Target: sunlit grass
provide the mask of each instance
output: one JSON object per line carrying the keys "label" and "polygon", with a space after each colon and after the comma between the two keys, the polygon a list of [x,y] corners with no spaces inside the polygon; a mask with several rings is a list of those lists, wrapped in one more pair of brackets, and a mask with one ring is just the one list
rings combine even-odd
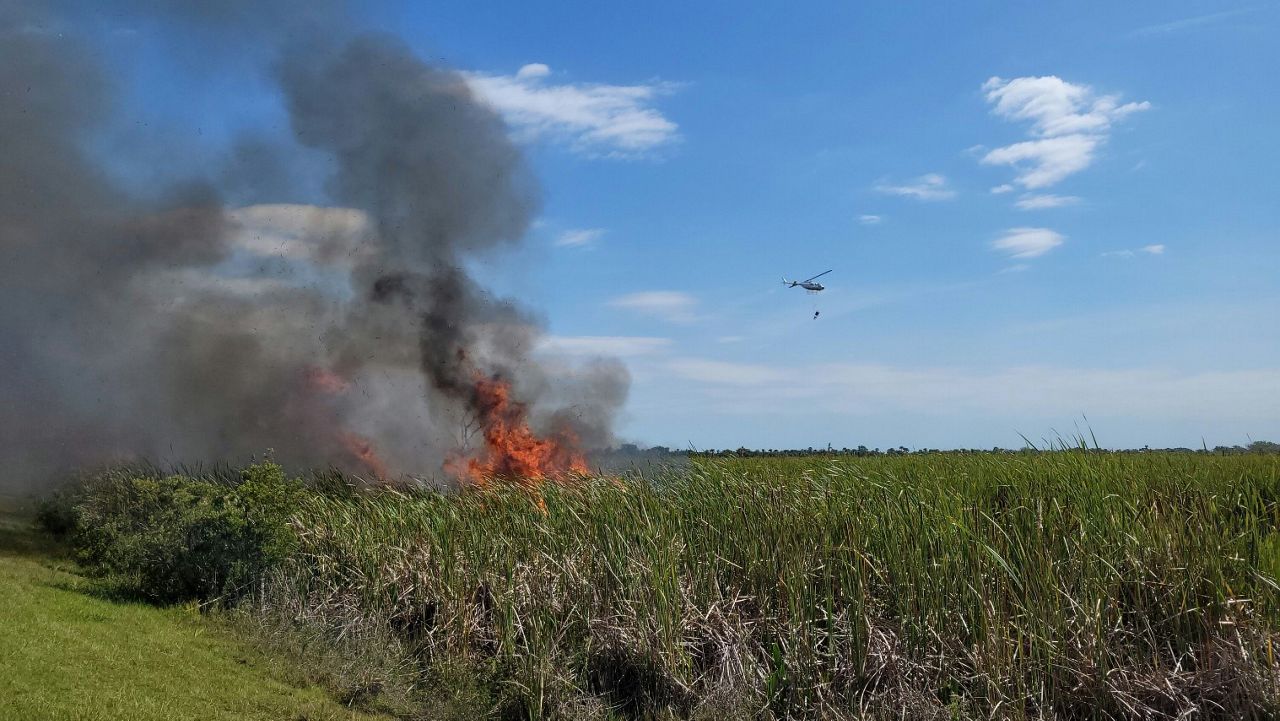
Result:
{"label": "sunlit grass", "polygon": [[1277,672],[1272,645],[1278,617],[1280,464],[1275,457],[1094,453],[1078,450],[1027,454],[939,454],[842,460],[755,459],[699,462],[689,471],[620,483],[602,479],[544,489],[545,513],[521,490],[451,493],[390,491],[309,497],[295,517],[303,548],[262,594],[261,607],[342,635],[393,633],[424,666],[461,659],[505,689],[502,695],[532,718],[567,714],[584,698],[616,712],[685,715],[725,702],[780,716],[855,716],[901,709],[987,717],[1175,716],[1189,708],[1226,718],[1274,713]]}
{"label": "sunlit grass", "polygon": [[32,533],[29,510],[0,498],[0,719],[20,721],[92,721],[257,720],[304,719],[326,721],[390,718],[346,709],[317,686],[300,687],[285,681],[273,662],[204,620],[190,607],[157,608],[141,604],[110,601],[92,593],[95,584],[77,574],[73,565],[50,554],[49,541]]}

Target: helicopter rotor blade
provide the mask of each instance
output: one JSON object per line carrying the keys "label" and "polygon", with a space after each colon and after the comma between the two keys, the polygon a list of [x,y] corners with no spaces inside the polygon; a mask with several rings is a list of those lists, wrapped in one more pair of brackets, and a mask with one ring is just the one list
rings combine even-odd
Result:
{"label": "helicopter rotor blade", "polygon": [[833,271],[829,269],[829,270],[825,271],[806,280],[801,282],[809,282],[829,273]]}

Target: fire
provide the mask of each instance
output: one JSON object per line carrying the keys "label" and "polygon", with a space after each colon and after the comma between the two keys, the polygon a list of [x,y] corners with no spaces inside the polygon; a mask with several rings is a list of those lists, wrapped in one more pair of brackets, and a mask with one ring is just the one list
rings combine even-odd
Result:
{"label": "fire", "polygon": [[306,369],[304,376],[304,382],[310,390],[326,395],[337,395],[345,392],[349,387],[349,382],[338,374],[323,368],[312,366]]}
{"label": "fire", "polygon": [[[389,478],[388,467],[377,453],[370,440],[358,434],[335,428],[333,431],[337,444],[343,448],[351,461],[358,463],[374,476],[381,479]],[[302,379],[305,387],[311,394],[329,397],[339,396],[347,392],[351,385],[347,379],[330,370],[312,365],[304,370]],[[339,423],[335,417],[334,424]]]}
{"label": "fire", "polygon": [[[511,398],[511,385],[504,379],[477,374],[469,398],[484,444],[475,454],[459,454],[445,461],[445,470],[461,480],[483,486],[495,478],[505,479],[533,489],[544,480],[564,480],[576,475],[587,475],[589,471],[578,437],[570,428],[563,427],[541,437],[529,427],[526,406]],[[350,462],[361,464],[370,474],[380,478],[389,478],[388,465],[380,458],[370,438],[340,428],[333,428],[333,437]],[[334,399],[348,392],[352,382],[329,369],[312,366],[304,371],[302,381],[309,395]],[[539,507],[545,511],[544,502],[538,497]]]}
{"label": "fire", "polygon": [[373,475],[380,479],[390,478],[386,465],[377,454],[369,440],[360,435],[348,432],[339,432],[339,439],[344,448]]}
{"label": "fire", "polygon": [[545,437],[539,437],[528,427],[526,406],[511,399],[510,384],[499,378],[478,377],[472,390],[473,400],[485,445],[478,456],[451,458],[445,465],[447,471],[465,480],[482,485],[492,478],[502,478],[528,485],[547,479],[562,480],[571,476],[590,473],[577,436],[569,428],[562,428]]}

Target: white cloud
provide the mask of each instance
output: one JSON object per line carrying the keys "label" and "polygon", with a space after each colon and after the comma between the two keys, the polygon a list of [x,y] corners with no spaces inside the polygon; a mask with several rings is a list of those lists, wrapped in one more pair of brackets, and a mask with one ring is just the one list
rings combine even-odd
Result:
{"label": "white cloud", "polygon": [[883,220],[882,216],[869,214],[859,215],[859,222],[864,225],[875,225],[880,224]]}
{"label": "white cloud", "polygon": [[1049,229],[1041,228],[1020,227],[1010,229],[1002,236],[990,244],[993,249],[1006,252],[1011,258],[1027,259],[1041,256],[1064,242],[1064,236]]}
{"label": "white cloud", "polygon": [[565,355],[582,356],[613,356],[626,357],[655,354],[665,350],[672,344],[669,338],[632,336],[547,336],[540,341],[539,349],[547,352]]}
{"label": "white cloud", "polygon": [[1093,162],[1096,150],[1102,139],[1096,136],[1072,135],[1021,142],[992,150],[980,162],[986,165],[1009,165],[1020,171],[1014,180],[1028,189],[1036,189],[1056,184],[1065,178],[1086,168]]}
{"label": "white cloud", "polygon": [[600,228],[592,228],[590,229],[570,229],[560,234],[554,242],[554,245],[558,247],[580,247],[589,246],[604,235],[606,231]]}
{"label": "white cloud", "polygon": [[1028,271],[1030,267],[1030,265],[1023,263],[1019,263],[1006,267],[998,272],[1002,274],[1017,273]]}
{"label": "white cloud", "polygon": [[1014,186],[1009,184],[1002,184],[991,188],[990,192],[994,194],[1002,194],[1010,192],[1016,189]]}
{"label": "white cloud", "polygon": [[1165,23],[1147,26],[1132,31],[1129,35],[1139,37],[1166,34],[1215,22],[1225,18],[1255,11],[1256,7],[1224,11],[1186,18]]}
{"label": "white cloud", "polygon": [[1166,247],[1162,244],[1151,244],[1142,247],[1136,250],[1125,249],[1100,253],[1102,257],[1113,257],[1132,258],[1141,253],[1149,255],[1162,255],[1165,251]]}
{"label": "white cloud", "polygon": [[1261,368],[1248,370],[1184,372],[1160,368],[1101,369],[1042,366],[1015,366],[988,371],[958,367],[928,367],[916,368],[851,363],[784,365],[746,364],[696,358],[675,358],[665,365],[671,377],[691,382],[694,388],[683,392],[708,411],[738,413],[745,415],[821,412],[873,416],[897,412],[919,413],[926,416],[978,417],[996,414],[1031,418],[1110,417],[1200,421],[1207,417],[1271,421],[1280,402],[1280,369]]}
{"label": "white cloud", "polygon": [[1148,109],[1151,105],[1145,101],[1120,104],[1118,95],[1097,96],[1089,86],[1072,84],[1054,76],[1024,77],[1007,80],[997,77],[990,78],[983,86],[988,101],[996,104],[992,112],[1009,120],[1031,120],[1036,134],[1042,137],[1049,137],[1081,133],[1095,133],[1107,131],[1112,123],[1134,112]]}
{"label": "white cloud", "polygon": [[531,80],[545,77],[550,75],[550,69],[548,65],[540,63],[533,63],[522,66],[517,72],[516,79],[521,80]]}
{"label": "white cloud", "polygon": [[650,106],[656,98],[672,91],[675,86],[669,83],[654,83],[628,86],[591,83],[550,84],[545,81],[552,72],[547,65],[536,63],[523,66],[515,75],[493,75],[473,72],[464,74],[472,89],[500,112],[521,137],[529,140],[543,138],[568,143],[574,150],[592,155],[628,156],[641,155],[678,140],[678,125]]}
{"label": "white cloud", "polygon": [[697,302],[694,297],[686,293],[675,291],[644,291],[620,296],[609,301],[609,306],[630,310],[643,315],[653,316],[673,322],[688,323],[696,319],[694,312]]}
{"label": "white cloud", "polygon": [[1050,194],[1025,194],[1015,202],[1015,207],[1024,210],[1046,209],[1060,207],[1079,203],[1081,199],[1075,196],[1065,196]]}
{"label": "white cloud", "polygon": [[349,265],[372,252],[368,240],[375,232],[365,213],[356,209],[295,204],[265,204],[238,208],[227,213],[230,224],[229,240],[236,247],[261,257],[276,257],[325,265]]}
{"label": "white cloud", "polygon": [[1148,101],[1121,103],[1118,95],[1098,95],[1089,86],[1070,83],[1055,76],[1004,78],[992,77],[983,86],[988,102],[993,104],[992,112],[1008,121],[1030,121],[1033,139],[990,150],[980,161],[985,165],[1010,165],[1020,171],[1015,181],[1029,189],[1046,187],[1086,168],[1095,160],[1097,149],[1107,140],[1111,125],[1133,113],[1150,109]]}
{"label": "white cloud", "polygon": [[273,277],[236,277],[213,274],[203,270],[182,269],[158,271],[149,279],[153,286],[165,288],[171,295],[167,296],[167,301],[182,302],[190,300],[203,301],[206,296],[219,297],[240,297],[245,298],[297,291],[297,286],[284,279]]}
{"label": "white cloud", "polygon": [[874,187],[877,191],[888,194],[910,197],[928,201],[954,198],[957,192],[947,187],[947,182],[945,177],[939,174],[932,173],[924,175],[905,185],[891,185],[887,183],[881,183]]}
{"label": "white cloud", "polygon": [[788,383],[791,379],[785,370],[762,365],[755,365],[697,358],[679,358],[666,363],[666,367],[675,377],[707,383],[726,385],[755,386]]}

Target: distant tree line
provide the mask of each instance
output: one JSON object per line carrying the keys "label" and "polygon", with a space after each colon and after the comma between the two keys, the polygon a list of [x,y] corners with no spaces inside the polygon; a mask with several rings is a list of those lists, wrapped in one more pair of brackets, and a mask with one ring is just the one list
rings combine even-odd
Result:
{"label": "distant tree line", "polygon": [[1007,449],[996,446],[990,449],[953,449],[947,450],[928,448],[912,449],[902,446],[883,449],[864,446],[835,448],[830,445],[824,448],[766,449],[754,449],[743,447],[735,449],[674,449],[663,446],[642,447],[629,443],[612,450],[614,454],[655,458],[677,456],[717,458],[778,457],[859,457],[946,454],[968,454],[987,453],[1006,454],[1035,453],[1047,450],[1068,450],[1098,453],[1146,453],[1163,452],[1223,455],[1256,454],[1280,454],[1280,443],[1268,441],[1253,441],[1247,445],[1217,446],[1211,449],[1206,446],[1197,449],[1178,447],[1161,449],[1145,446],[1135,449],[1105,449],[1087,446],[1083,443],[1073,446],[1062,445],[1046,449],[1027,446],[1019,449]]}

